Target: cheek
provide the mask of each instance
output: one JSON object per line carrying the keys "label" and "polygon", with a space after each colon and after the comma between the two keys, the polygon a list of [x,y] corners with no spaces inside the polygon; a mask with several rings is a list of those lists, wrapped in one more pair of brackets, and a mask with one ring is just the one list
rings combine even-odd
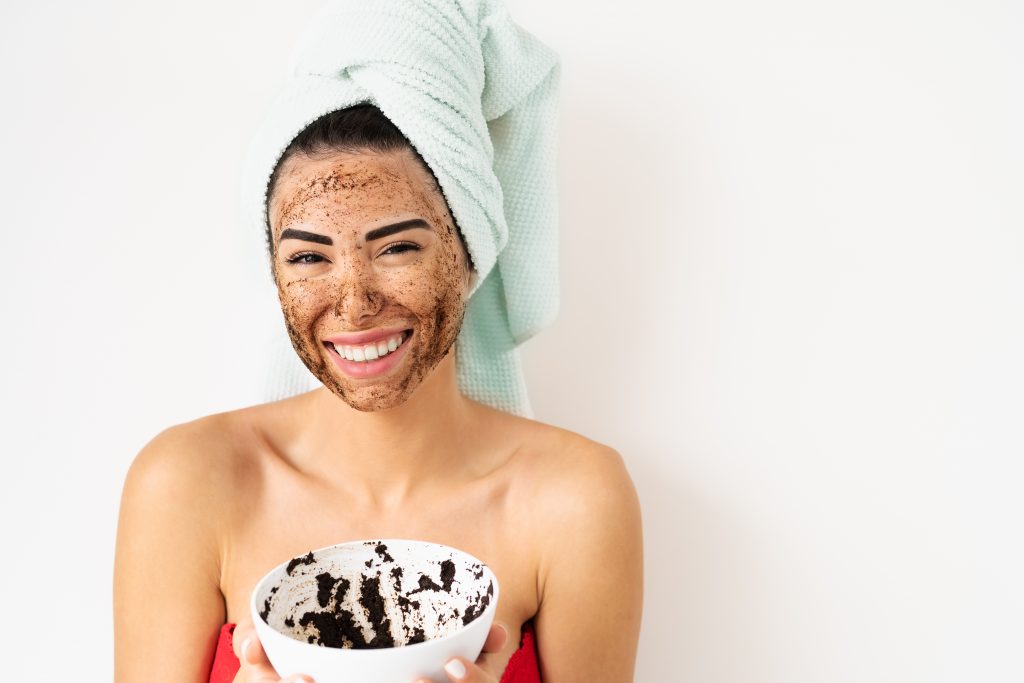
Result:
{"label": "cheek", "polygon": [[457,253],[448,253],[445,258],[440,260],[431,279],[431,286],[429,290],[431,316],[438,332],[447,338],[457,334],[462,322],[466,301],[467,286],[464,267]]}
{"label": "cheek", "polygon": [[430,313],[442,303],[451,300],[458,286],[457,278],[452,276],[458,271],[453,268],[451,255],[442,249],[441,253],[436,254],[418,264],[389,271],[381,271],[376,282],[376,289],[386,300],[420,314]]}
{"label": "cheek", "polygon": [[445,299],[455,305],[461,305],[465,303],[465,298],[468,293],[469,285],[469,279],[468,270],[460,253],[454,253],[446,263],[438,279],[444,294]]}
{"label": "cheek", "polygon": [[446,284],[458,280],[465,280],[468,267],[468,260],[462,240],[449,211],[443,205],[443,198],[437,197],[434,202],[429,198],[423,197],[422,211],[427,215],[432,225],[437,226],[437,245],[441,253],[434,273],[437,278],[444,280]]}
{"label": "cheek", "polygon": [[308,280],[299,280],[285,283],[278,287],[278,294],[282,309],[285,315],[294,322],[307,322],[313,319],[326,303],[327,289],[323,284]]}
{"label": "cheek", "polygon": [[465,255],[461,244],[451,228],[443,237],[439,244],[440,250],[440,257],[437,261],[435,269],[438,281],[443,283],[446,289],[464,280],[467,268]]}

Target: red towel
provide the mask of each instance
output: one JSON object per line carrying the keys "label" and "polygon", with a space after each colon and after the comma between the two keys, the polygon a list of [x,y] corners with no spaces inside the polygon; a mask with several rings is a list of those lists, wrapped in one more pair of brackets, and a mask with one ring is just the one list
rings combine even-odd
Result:
{"label": "red towel", "polygon": [[[514,652],[499,683],[542,683],[535,642],[532,618],[522,625],[522,634],[519,649]],[[232,641],[233,633],[236,623],[225,623],[220,630],[217,647],[208,683],[231,683],[240,667],[240,663],[233,650]]]}

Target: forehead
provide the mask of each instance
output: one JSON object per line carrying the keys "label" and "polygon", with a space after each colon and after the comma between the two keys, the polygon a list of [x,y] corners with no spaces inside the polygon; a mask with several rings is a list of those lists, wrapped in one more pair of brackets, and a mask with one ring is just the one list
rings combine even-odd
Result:
{"label": "forehead", "polygon": [[327,156],[308,157],[302,153],[292,155],[282,164],[269,207],[270,220],[277,226],[309,219],[322,214],[364,215],[407,210],[433,212],[439,196],[432,178],[421,166],[407,149],[384,153],[348,153],[334,152]]}

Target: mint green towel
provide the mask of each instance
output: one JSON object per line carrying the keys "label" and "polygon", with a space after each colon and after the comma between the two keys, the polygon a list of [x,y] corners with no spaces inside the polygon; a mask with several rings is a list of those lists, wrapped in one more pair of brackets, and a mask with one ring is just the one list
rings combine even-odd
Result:
{"label": "mint green towel", "polygon": [[[533,418],[517,347],[552,322],[558,310],[556,154],[556,127],[560,64],[558,54],[513,21],[500,0],[333,0],[323,6],[301,38],[292,58],[291,76],[253,139],[244,165],[241,193],[244,215],[261,236],[267,219],[265,202],[269,178],[284,149],[305,126],[326,113],[364,102],[374,103],[406,135],[437,177],[458,226],[463,232],[478,274],[456,346],[459,387],[466,396],[513,413]],[[272,370],[274,399],[303,389],[302,381],[279,360]]]}

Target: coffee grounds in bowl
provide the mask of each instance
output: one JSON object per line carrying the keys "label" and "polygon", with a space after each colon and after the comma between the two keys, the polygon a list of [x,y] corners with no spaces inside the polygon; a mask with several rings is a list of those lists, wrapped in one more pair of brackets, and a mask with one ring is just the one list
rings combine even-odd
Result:
{"label": "coffee grounds in bowl", "polygon": [[313,551],[310,551],[308,555],[292,559],[288,564],[286,568],[286,574],[291,575],[294,568],[300,565],[309,565],[314,564],[315,560]]}
{"label": "coffee grounds in bowl", "polygon": [[[363,609],[375,636],[367,641],[352,612],[339,607],[351,585],[347,578],[333,576],[326,572],[316,576],[318,584],[318,604],[328,609],[324,611],[308,610],[299,619],[299,626],[313,625],[320,636],[307,635],[307,641],[329,647],[348,647],[360,649],[370,649],[396,647],[396,642],[391,633],[391,622],[385,611],[385,602],[380,590],[380,575],[360,574],[358,603]],[[400,599],[399,603],[405,615],[418,608],[419,603]]]}
{"label": "coffee grounds in bowl", "polygon": [[[336,577],[327,571],[316,575],[316,602],[323,610],[307,610],[298,617],[299,632],[295,634],[310,643],[328,647],[359,649],[393,648],[427,641],[427,635],[421,623],[421,601],[410,597],[415,594],[430,591],[451,593],[456,574],[456,564],[449,559],[439,563],[439,584],[429,575],[420,573],[416,588],[404,594],[402,590],[403,568],[395,565],[388,570],[386,565],[395,562],[384,543],[377,543],[374,549],[379,559],[372,558],[365,565],[368,571],[360,571],[358,576]],[[464,614],[455,606],[450,612],[434,616],[442,626],[453,619],[465,626],[481,615],[493,596],[493,583],[489,584],[486,592],[470,599]],[[399,631],[404,631],[407,637],[397,640],[392,633],[392,622],[387,612],[385,595],[380,582],[389,576],[394,590],[386,593],[395,596],[395,602],[402,617]],[[354,601],[361,609],[360,619],[342,605],[354,582],[358,582],[358,598],[354,594],[348,601],[349,606]],[[312,550],[308,555],[294,559],[287,564],[286,572],[291,576],[297,566],[315,564]],[[475,579],[483,578],[483,567],[474,563],[469,570]],[[284,620],[284,625],[293,630],[296,621],[290,613]],[[364,633],[367,625],[373,635],[368,640]],[[268,613],[271,600],[267,599],[264,611]],[[376,569],[368,569],[376,562]],[[261,614],[266,622],[266,614]]]}
{"label": "coffee grounds in bowl", "polygon": [[380,543],[375,547],[375,551],[385,562],[394,562],[394,558],[387,552],[386,544]]}

